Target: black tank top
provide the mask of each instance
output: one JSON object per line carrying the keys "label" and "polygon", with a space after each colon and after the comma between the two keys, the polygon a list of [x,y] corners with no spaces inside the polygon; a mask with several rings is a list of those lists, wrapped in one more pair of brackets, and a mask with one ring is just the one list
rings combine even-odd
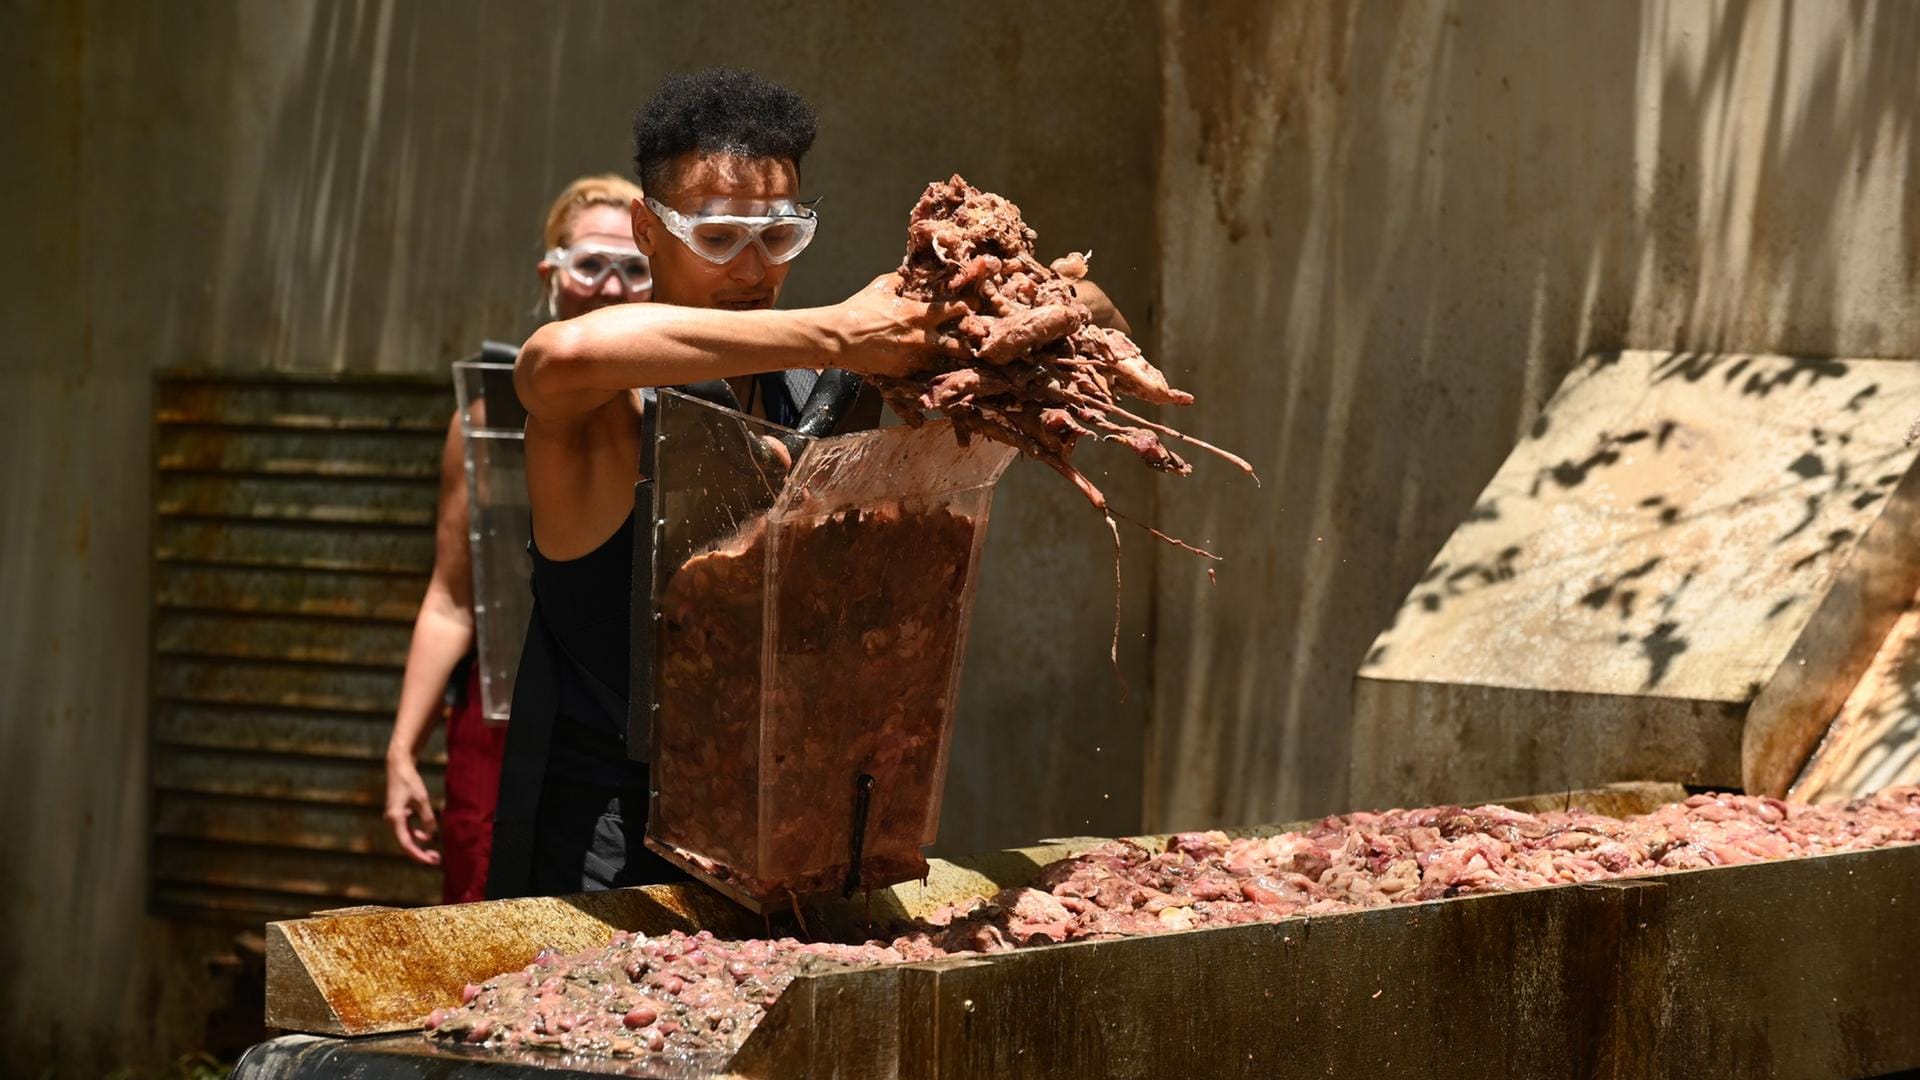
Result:
{"label": "black tank top", "polygon": [[549,560],[531,543],[535,619],[543,622],[560,654],[553,658],[555,679],[554,726],[548,769],[550,777],[610,787],[645,785],[646,764],[628,760],[625,715],[630,659],[630,603],[634,518],[632,514],[601,546],[578,558],[562,561]]}
{"label": "black tank top", "polygon": [[[574,560],[550,561],[530,542],[535,628],[543,620],[554,644],[554,724],[546,772],[549,778],[613,788],[644,789],[648,778],[646,763],[629,760],[626,742],[630,656],[630,602],[635,518],[633,514],[600,547]],[[798,420],[800,399],[818,376],[810,370],[757,375],[756,392],[769,419],[789,427]]]}

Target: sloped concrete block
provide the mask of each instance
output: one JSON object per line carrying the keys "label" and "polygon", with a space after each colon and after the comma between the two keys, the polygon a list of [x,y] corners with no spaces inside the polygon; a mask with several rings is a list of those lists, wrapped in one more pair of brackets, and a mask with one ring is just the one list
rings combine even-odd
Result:
{"label": "sloped concrete block", "polygon": [[1910,601],[1848,697],[1791,791],[1791,798],[1812,802],[1846,801],[1893,786],[1920,783],[1920,595]]}
{"label": "sloped concrete block", "polygon": [[1907,433],[1920,416],[1920,363],[1628,351],[1595,355],[1570,374],[1419,581],[1360,669],[1355,682],[1352,785],[1359,804],[1463,800],[1628,780],[1664,780],[1784,794],[1920,583],[1920,550],[1912,533],[1920,490]]}

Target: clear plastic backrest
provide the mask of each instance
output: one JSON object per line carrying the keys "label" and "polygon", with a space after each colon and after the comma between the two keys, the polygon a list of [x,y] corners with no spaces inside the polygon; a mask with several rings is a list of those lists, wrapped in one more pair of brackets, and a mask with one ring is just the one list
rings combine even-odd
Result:
{"label": "clear plastic backrest", "polygon": [[947,423],[865,432],[815,443],[806,450],[770,519],[768,640],[765,651],[760,876],[783,881],[845,872],[856,818],[864,818],[862,883],[871,885],[918,874],[921,846],[935,840],[958,681],[994,484],[1013,456],[1012,449],[980,439],[962,449]]}
{"label": "clear plastic backrest", "polygon": [[511,364],[460,361],[454,365],[463,439],[469,510],[468,536],[472,561],[475,630],[483,714],[490,724],[503,724],[508,720],[514,680],[531,610],[529,542],[530,522],[525,473],[524,412],[513,389]]}
{"label": "clear plastic backrest", "polygon": [[763,634],[765,517],[785,482],[790,452],[780,438],[799,439],[782,427],[666,389],[658,394],[655,419],[653,596],[655,667],[650,759],[654,794],[648,824],[649,837],[732,868],[752,866],[759,815],[759,758],[760,652]]}
{"label": "clear plastic backrest", "polygon": [[918,848],[935,839],[959,672],[993,486],[1014,452],[981,439],[961,448],[945,422],[813,440],[702,402],[663,392],[658,412],[655,591],[658,665],[653,722],[655,799],[649,839],[717,863],[736,888],[759,897],[835,889],[846,876],[858,833],[862,884],[871,887],[919,875],[925,864]]}

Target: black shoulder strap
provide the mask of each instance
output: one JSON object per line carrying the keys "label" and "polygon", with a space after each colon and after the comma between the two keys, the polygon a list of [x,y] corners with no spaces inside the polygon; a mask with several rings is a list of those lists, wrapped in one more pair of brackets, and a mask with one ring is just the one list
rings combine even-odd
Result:
{"label": "black shoulder strap", "polygon": [[513,364],[517,359],[519,346],[488,339],[482,341],[477,359],[483,362]]}

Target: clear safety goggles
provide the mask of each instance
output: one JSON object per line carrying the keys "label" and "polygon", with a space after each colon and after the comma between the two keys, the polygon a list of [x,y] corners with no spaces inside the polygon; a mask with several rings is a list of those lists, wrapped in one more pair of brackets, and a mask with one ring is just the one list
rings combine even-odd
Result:
{"label": "clear safety goggles", "polygon": [[811,243],[819,220],[812,203],[801,204],[785,198],[765,204],[767,213],[749,215],[717,213],[682,214],[648,196],[644,201],[666,228],[695,254],[712,263],[724,264],[735,258],[750,244],[756,246],[767,263],[773,265],[784,264],[797,256]]}
{"label": "clear safety goggles", "polygon": [[568,248],[554,248],[547,252],[546,259],[562,269],[574,282],[587,291],[597,292],[610,275],[618,275],[626,292],[632,294],[648,290],[651,285],[651,273],[647,257],[635,249],[589,244],[583,244]]}

